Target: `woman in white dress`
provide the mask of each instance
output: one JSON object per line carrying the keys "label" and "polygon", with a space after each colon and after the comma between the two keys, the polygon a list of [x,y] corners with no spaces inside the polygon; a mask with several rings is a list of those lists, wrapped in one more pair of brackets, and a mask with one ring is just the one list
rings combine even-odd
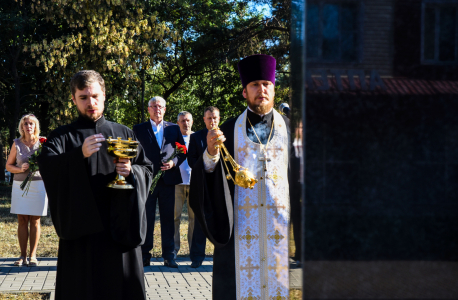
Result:
{"label": "woman in white dress", "polygon": [[[18,214],[18,238],[20,247],[21,255],[14,264],[18,266],[26,265],[33,266],[37,266],[36,252],[41,230],[40,218],[47,215],[47,207],[48,201],[44,185],[39,170],[33,175],[29,190],[26,194],[20,189],[20,185],[29,173],[29,168],[28,159],[40,147],[39,136],[40,131],[38,119],[32,114],[27,114],[22,117],[18,126],[20,138],[14,140],[6,165],[6,169],[14,174],[11,202],[11,214]],[[30,263],[27,258],[27,250],[28,240],[30,240]]]}

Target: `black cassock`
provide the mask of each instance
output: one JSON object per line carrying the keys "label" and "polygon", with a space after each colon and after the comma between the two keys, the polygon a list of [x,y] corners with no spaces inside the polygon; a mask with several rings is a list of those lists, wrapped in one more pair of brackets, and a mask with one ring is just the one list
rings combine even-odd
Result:
{"label": "black cassock", "polygon": [[135,139],[133,132],[125,126],[107,121],[103,116],[95,122],[80,117],[76,122],[58,128],[49,135],[39,158],[39,166],[48,196],[51,215],[59,240],[56,286],[56,299],[68,300],[115,299],[145,299],[144,278],[140,247],[144,240],[146,232],[145,202],[151,181],[152,167],[139,144],[137,157],[132,159],[132,171],[126,180],[134,185],[134,189],[126,190],[107,188],[106,185],[115,178],[116,172],[112,157],[107,154],[107,142],[102,142],[101,149],[88,158],[84,158],[82,148],[85,138],[100,132],[106,138],[110,137],[126,139],[130,137]]}
{"label": "black cassock", "polygon": [[[233,233],[234,229],[233,219],[234,221],[233,203],[235,186],[232,180],[226,180],[226,171],[220,159],[212,173],[206,173],[204,166],[202,154],[193,167],[191,176],[190,191],[190,205],[206,236],[215,246],[213,262],[213,280],[212,289],[213,299],[218,300],[236,300],[236,294],[235,253]],[[255,128],[262,143],[266,144],[272,124],[273,116],[273,111],[262,117],[248,110],[247,116]],[[232,157],[234,157],[234,129],[238,116],[225,122],[220,128],[226,138],[225,145]],[[253,133],[248,121],[247,123],[247,134],[253,142],[258,143],[257,139]],[[289,135],[289,121],[286,117],[282,116],[287,126]],[[231,174],[234,179],[235,175],[231,170]],[[258,134],[262,132],[265,134]]]}

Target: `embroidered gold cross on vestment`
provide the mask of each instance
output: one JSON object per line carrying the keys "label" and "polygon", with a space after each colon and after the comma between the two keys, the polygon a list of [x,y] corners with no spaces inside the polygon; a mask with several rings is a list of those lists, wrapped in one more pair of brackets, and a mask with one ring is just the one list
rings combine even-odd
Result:
{"label": "embroidered gold cross on vestment", "polygon": [[249,257],[248,256],[246,267],[241,266],[240,269],[243,270],[247,270],[248,272],[248,278],[251,279],[252,277],[252,271],[254,270],[258,270],[261,268],[258,266],[253,266],[252,263],[252,259]]}
{"label": "embroidered gold cross on vestment", "polygon": [[272,175],[268,175],[268,178],[272,179],[272,180],[275,186],[276,185],[277,185],[279,180],[282,180],[283,178],[282,176],[278,174],[277,170],[276,169]]}
{"label": "embroidered gold cross on vestment", "polygon": [[285,296],[282,296],[281,294],[281,290],[280,286],[277,290],[277,295],[275,296],[270,297],[270,300],[286,300],[289,299]]}
{"label": "embroidered gold cross on vestment", "polygon": [[248,219],[251,215],[250,210],[253,209],[257,209],[258,207],[258,205],[250,205],[249,202],[250,198],[248,196],[244,198],[245,202],[245,205],[243,206],[239,206],[238,209],[241,210],[246,210],[245,215]]}
{"label": "embroidered gold cross on vestment", "polygon": [[274,199],[274,205],[266,205],[267,209],[274,209],[275,211],[274,215],[276,219],[277,218],[279,217],[279,211],[280,207],[281,209],[285,209],[287,208],[283,205],[279,205],[278,203],[278,199],[276,196]]}
{"label": "embroidered gold cross on vestment", "polygon": [[260,298],[258,297],[253,296],[253,291],[251,287],[248,290],[248,297],[242,297],[241,300],[260,300]]}
{"label": "embroidered gold cross on vestment", "polygon": [[281,276],[281,271],[283,270],[288,272],[288,266],[284,266],[281,264],[281,260],[279,256],[277,256],[276,259],[276,264],[274,266],[270,266],[269,264],[268,269],[271,270],[275,270],[277,279],[280,280]]}
{"label": "embroidered gold cross on vestment", "polygon": [[248,227],[246,231],[246,235],[243,235],[238,238],[241,240],[246,240],[247,245],[248,249],[252,244],[251,243],[251,241],[256,240],[259,238],[259,235],[251,235],[250,228]]}
{"label": "embroidered gold cross on vestment", "polygon": [[[283,147],[274,147],[272,148],[266,149],[272,151],[272,156],[276,159],[278,155],[282,154],[281,153],[284,149]],[[279,153],[277,152],[281,152]]]}
{"label": "embroidered gold cross on vestment", "polygon": [[278,243],[284,238],[285,238],[284,236],[280,234],[280,233],[277,228],[277,230],[276,230],[274,235],[268,235],[268,237],[270,240],[274,240],[276,245],[278,246]]}

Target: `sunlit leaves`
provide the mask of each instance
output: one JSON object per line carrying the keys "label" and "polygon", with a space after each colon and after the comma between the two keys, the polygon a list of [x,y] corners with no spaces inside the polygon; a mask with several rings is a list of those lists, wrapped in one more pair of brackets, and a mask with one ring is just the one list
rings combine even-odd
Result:
{"label": "sunlit leaves", "polygon": [[[51,127],[66,123],[77,115],[72,102],[68,84],[72,75],[80,69],[94,69],[101,72],[106,82],[107,110],[109,116],[128,123],[140,121],[141,70],[146,70],[146,99],[157,94],[164,96],[175,108],[169,107],[168,114],[182,108],[200,111],[202,105],[214,104],[229,112],[237,112],[243,107],[244,101],[240,94],[236,64],[242,56],[259,53],[273,53],[280,61],[287,56],[287,34],[278,34],[278,31],[267,30],[267,26],[285,27],[284,15],[275,14],[269,21],[258,13],[250,11],[246,1],[208,0],[169,0],[165,1],[147,0],[31,0],[28,4],[33,18],[41,29],[21,48],[28,58],[24,61],[25,67],[37,66],[46,77],[34,84],[46,92],[44,99],[49,102]],[[272,45],[279,45],[277,53]],[[282,62],[279,69],[285,70]],[[272,0],[275,4],[280,1]]]}
{"label": "sunlit leaves", "polygon": [[70,96],[67,85],[61,88],[62,81],[67,82],[76,71],[82,69],[94,69],[102,72],[106,80],[107,90],[110,90],[110,98],[122,97],[125,92],[125,86],[115,85],[113,80],[122,78],[128,86],[130,80],[132,86],[140,84],[137,72],[140,68],[147,69],[151,67],[157,46],[164,47],[180,39],[178,33],[172,30],[164,23],[157,19],[157,12],[149,10],[145,7],[145,1],[137,0],[122,1],[118,0],[94,0],[90,1],[74,0],[35,0],[31,5],[36,18],[43,18],[52,29],[46,38],[37,37],[30,43],[24,46],[24,52],[29,52],[36,66],[41,66],[47,74],[48,80],[43,84],[50,87],[48,91],[48,101],[53,103],[53,112],[56,117],[55,124],[60,124],[75,116],[71,112],[61,109],[69,103]]}

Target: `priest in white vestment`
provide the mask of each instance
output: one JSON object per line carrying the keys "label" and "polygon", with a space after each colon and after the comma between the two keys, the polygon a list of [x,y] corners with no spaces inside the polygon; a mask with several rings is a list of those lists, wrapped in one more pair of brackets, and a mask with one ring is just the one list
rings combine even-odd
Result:
{"label": "priest in white vestment", "polygon": [[[289,295],[288,249],[289,221],[289,153],[290,139],[288,119],[274,110],[276,59],[267,55],[252,55],[239,62],[238,66],[243,88],[242,94],[247,99],[247,109],[240,115],[227,121],[218,129],[209,131],[207,137],[207,148],[194,166],[191,179],[190,204],[208,239],[215,244],[213,279],[213,299],[223,300],[246,299],[288,299]],[[229,163],[229,175],[217,145],[223,143],[238,164],[250,171],[258,180],[253,189],[246,189],[234,184],[235,175]]]}

